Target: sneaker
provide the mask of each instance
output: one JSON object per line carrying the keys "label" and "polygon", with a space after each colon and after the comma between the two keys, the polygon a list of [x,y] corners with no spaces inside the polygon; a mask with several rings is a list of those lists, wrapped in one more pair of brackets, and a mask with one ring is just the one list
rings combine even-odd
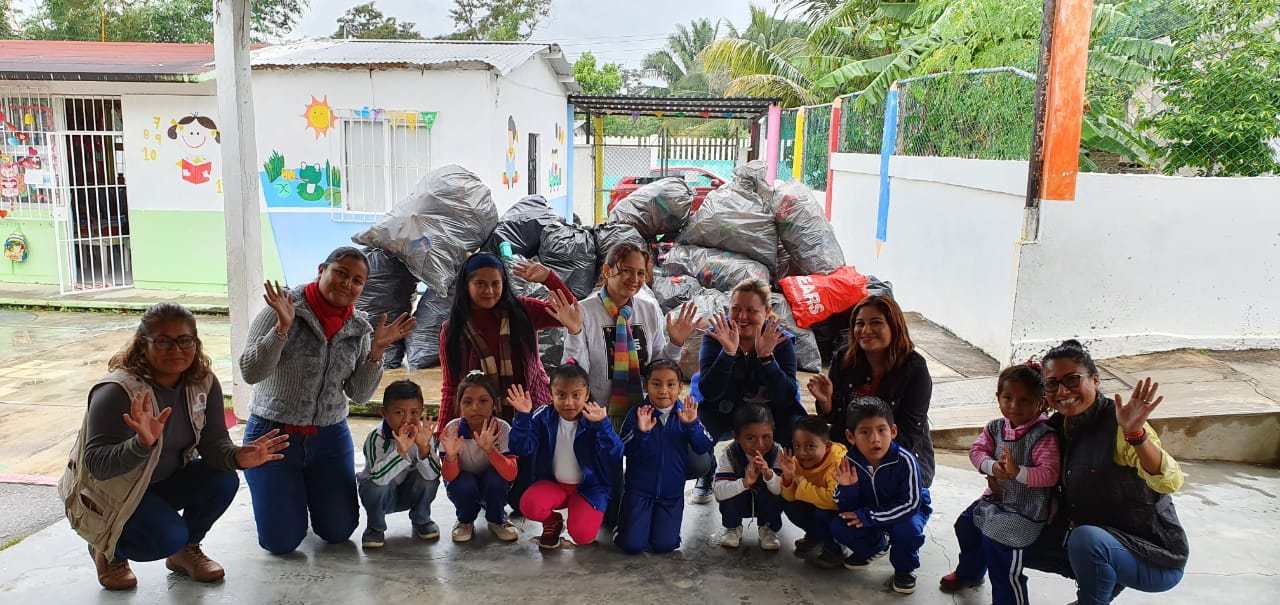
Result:
{"label": "sneaker", "polygon": [[805,537],[796,540],[794,544],[794,554],[797,558],[806,559],[816,554],[814,551],[821,545],[817,542]]}
{"label": "sneaker", "polygon": [[506,542],[515,542],[519,537],[519,532],[510,521],[504,521],[501,523],[488,522],[488,528],[490,533],[500,540]]}
{"label": "sneaker", "polygon": [[825,548],[820,548],[810,552],[815,553],[806,558],[807,562],[821,569],[831,570],[840,569],[843,565],[843,555],[841,551],[837,550],[829,550]]}
{"label": "sneaker", "polygon": [[902,574],[895,573],[893,577],[890,579],[889,584],[893,591],[900,594],[911,594],[915,591],[916,579],[914,573]]}
{"label": "sneaker", "polygon": [[89,551],[94,562],[99,583],[103,588],[113,591],[130,590],[136,588],[137,578],[131,570],[127,560],[110,561],[103,555],[94,551],[92,546],[89,546]]}
{"label": "sneaker", "polygon": [[963,579],[959,577],[957,573],[953,571],[940,579],[939,586],[939,590],[945,593],[954,593],[966,589],[980,587],[983,583],[983,578],[971,579]]}
{"label": "sneaker", "polygon": [[454,543],[462,543],[470,541],[473,537],[474,527],[472,523],[464,523],[460,522],[455,524],[451,532],[451,538]]}
{"label": "sneaker", "polygon": [[854,570],[869,565],[870,562],[883,556],[888,552],[889,546],[887,539],[881,541],[881,547],[869,557],[865,558],[861,558],[854,552],[844,559],[844,565],[847,569]]}
{"label": "sneaker", "polygon": [[758,529],[761,550],[770,551],[776,551],[780,549],[781,544],[776,532],[767,526],[761,524]]}
{"label": "sneaker", "polygon": [[704,483],[704,479],[699,479],[695,484],[692,492],[691,503],[696,504],[706,504],[714,501],[714,494],[710,483]]}
{"label": "sneaker", "polygon": [[422,540],[435,540],[439,538],[440,534],[438,525],[433,521],[429,521],[424,524],[413,524],[413,530],[416,537]]}
{"label": "sneaker", "polygon": [[720,545],[725,548],[735,549],[739,547],[742,535],[742,526],[734,528],[727,528],[723,530],[718,539]]}
{"label": "sneaker", "polygon": [[166,567],[171,571],[188,576],[197,581],[207,583],[221,581],[225,574],[224,569],[217,563],[205,555],[198,544],[190,544],[166,559]]}
{"label": "sneaker", "polygon": [[561,514],[557,512],[553,512],[543,523],[543,532],[539,539],[539,547],[543,549],[556,549],[560,547],[562,543],[561,534],[563,530],[563,518]]}
{"label": "sneaker", "polygon": [[377,548],[382,548],[385,544],[385,537],[383,531],[366,528],[362,535],[361,541],[362,547],[366,549]]}

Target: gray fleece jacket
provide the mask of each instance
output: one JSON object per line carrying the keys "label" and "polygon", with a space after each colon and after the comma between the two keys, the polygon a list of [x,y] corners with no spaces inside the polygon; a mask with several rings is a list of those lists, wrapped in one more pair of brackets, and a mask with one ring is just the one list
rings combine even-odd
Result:
{"label": "gray fleece jacket", "polygon": [[272,307],[263,308],[251,324],[245,349],[240,358],[240,367],[245,381],[255,385],[249,413],[277,422],[305,426],[328,426],[346,420],[349,401],[366,402],[370,400],[382,377],[381,360],[368,360],[373,329],[365,313],[357,310],[331,340],[326,340],[321,325],[307,303],[301,287],[291,291],[296,316],[285,339],[276,333],[277,317]]}

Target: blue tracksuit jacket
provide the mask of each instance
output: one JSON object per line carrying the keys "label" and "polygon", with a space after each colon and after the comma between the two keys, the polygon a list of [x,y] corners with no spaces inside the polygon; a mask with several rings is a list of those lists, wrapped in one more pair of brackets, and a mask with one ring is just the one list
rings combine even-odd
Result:
{"label": "blue tracksuit jacket", "polygon": [[854,486],[837,486],[835,498],[839,512],[856,512],[864,528],[872,528],[889,526],[908,520],[916,513],[931,514],[931,504],[928,489],[923,487],[918,463],[914,456],[894,441],[878,467],[871,468],[867,460],[856,447],[850,447],[847,456],[855,467],[859,480]]}
{"label": "blue tracksuit jacket", "polygon": [[[654,410],[655,427],[650,432],[642,432],[636,428],[638,409],[642,406],[634,406],[627,415],[622,427],[622,440],[627,461],[624,486],[627,494],[635,493],[654,498],[683,498],[685,480],[686,451],[689,447],[697,454],[706,454],[713,449],[714,443],[699,419],[685,425],[676,415],[683,407],[683,402],[677,400],[664,426],[658,418],[659,412]],[[646,397],[644,405],[651,405]]]}
{"label": "blue tracksuit jacket", "polygon": [[[607,417],[599,422],[591,422],[580,416],[573,447],[583,476],[576,490],[597,510],[605,512],[609,501],[611,486],[609,469],[622,464],[623,445]],[[553,460],[560,417],[552,405],[540,406],[532,413],[515,413],[508,440],[511,452],[530,461],[534,480],[554,480]]]}

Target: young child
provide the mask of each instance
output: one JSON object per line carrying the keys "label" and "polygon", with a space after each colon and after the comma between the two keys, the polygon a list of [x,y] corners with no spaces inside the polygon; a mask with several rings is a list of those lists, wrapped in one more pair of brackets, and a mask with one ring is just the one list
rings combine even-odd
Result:
{"label": "young child", "polygon": [[422,393],[417,384],[409,380],[399,380],[388,385],[384,391],[382,409],[383,421],[364,441],[365,468],[357,475],[358,493],[367,514],[367,526],[362,536],[363,548],[381,548],[384,544],[385,514],[408,510],[414,535],[423,540],[433,540],[439,537],[438,525],[431,520],[430,509],[438,488],[440,464],[433,452],[431,431],[423,428],[422,416],[424,405]]}
{"label": "young child", "polygon": [[669,552],[679,548],[688,452],[707,456],[715,445],[699,420],[697,402],[680,400],[683,376],[679,366],[674,361],[659,359],[649,365],[645,381],[646,399],[643,405],[632,408],[623,422],[622,437],[627,462],[621,520],[614,541],[625,553],[636,554],[648,550],[655,553]]}
{"label": "young child", "polygon": [[517,458],[508,452],[509,425],[503,420],[494,416],[498,399],[498,391],[480,370],[475,370],[466,375],[456,387],[457,399],[454,409],[460,414],[447,424],[440,438],[442,474],[446,484],[446,493],[455,506],[457,522],[451,533],[452,541],[459,543],[470,541],[474,533],[474,522],[483,506],[490,533],[500,540],[509,542],[518,539],[519,533],[506,517],[505,510],[508,492],[517,474]]}
{"label": "young child", "polygon": [[1058,481],[1060,453],[1057,437],[1048,426],[1044,410],[1044,384],[1040,371],[1031,365],[1018,365],[1005,369],[998,378],[997,398],[1002,417],[989,422],[970,449],[970,458],[975,467],[999,488],[993,492],[990,488],[956,520],[955,529],[961,550],[957,569],[940,580],[940,590],[949,593],[981,585],[985,573],[992,577],[992,600],[995,605],[1020,604],[1029,602],[1026,579],[1022,567],[1022,549],[1034,543],[1048,519],[1053,488]]}
{"label": "young child", "polygon": [[543,406],[534,413],[531,398],[520,385],[513,385],[508,392],[508,401],[516,412],[509,438],[512,453],[531,460],[534,482],[521,497],[520,508],[525,517],[544,524],[538,547],[545,549],[559,548],[566,520],[556,509],[567,508],[569,537],[577,544],[584,545],[594,541],[603,521],[611,490],[609,469],[621,464],[623,445],[607,418],[606,410],[591,399],[587,373],[573,360],[549,372],[553,406]]}
{"label": "young child", "polygon": [[913,593],[916,581],[914,572],[919,566],[918,552],[925,540],[924,529],[931,511],[929,491],[922,486],[918,462],[912,454],[894,441],[898,433],[891,408],[877,397],[863,397],[853,402],[846,414],[846,437],[853,446],[837,471],[836,503],[839,514],[830,526],[835,541],[851,549],[852,553],[845,561],[845,568],[854,569],[865,566],[887,549],[895,573],[888,583],[893,591],[903,594]]}
{"label": "young child", "polygon": [[830,426],[817,416],[806,416],[796,422],[793,438],[793,449],[779,456],[779,466],[782,472],[782,495],[784,499],[784,511],[790,520],[805,532],[805,536],[796,542],[795,554],[824,569],[835,569],[841,567],[843,558],[842,550],[832,538],[829,527],[836,514],[834,495],[836,488],[836,473],[841,461],[845,459],[847,449],[845,445],[830,441]]}
{"label": "young child", "polygon": [[712,488],[720,510],[724,529],[719,539],[721,546],[728,548],[737,548],[742,540],[742,519],[754,516],[757,520],[761,549],[774,552],[781,547],[776,533],[782,526],[781,470],[777,465],[782,450],[773,440],[774,423],[770,410],[754,403],[738,406],[732,417],[733,442],[719,454]]}

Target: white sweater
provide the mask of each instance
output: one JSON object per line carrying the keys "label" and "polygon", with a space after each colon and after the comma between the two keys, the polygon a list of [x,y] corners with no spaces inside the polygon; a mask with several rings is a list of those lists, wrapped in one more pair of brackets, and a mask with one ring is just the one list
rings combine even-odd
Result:
{"label": "white sweater", "polygon": [[[578,335],[568,334],[563,348],[565,359],[573,358],[588,373],[592,397],[599,405],[606,405],[611,394],[612,364],[612,350],[604,334],[605,328],[614,329],[614,322],[596,291],[580,302],[583,308],[583,329]],[[678,361],[682,348],[668,341],[665,326],[665,319],[657,302],[648,296],[636,295],[632,300],[633,315],[631,321],[633,333],[637,330],[643,332],[647,358],[641,360],[644,365],[660,358]]]}

